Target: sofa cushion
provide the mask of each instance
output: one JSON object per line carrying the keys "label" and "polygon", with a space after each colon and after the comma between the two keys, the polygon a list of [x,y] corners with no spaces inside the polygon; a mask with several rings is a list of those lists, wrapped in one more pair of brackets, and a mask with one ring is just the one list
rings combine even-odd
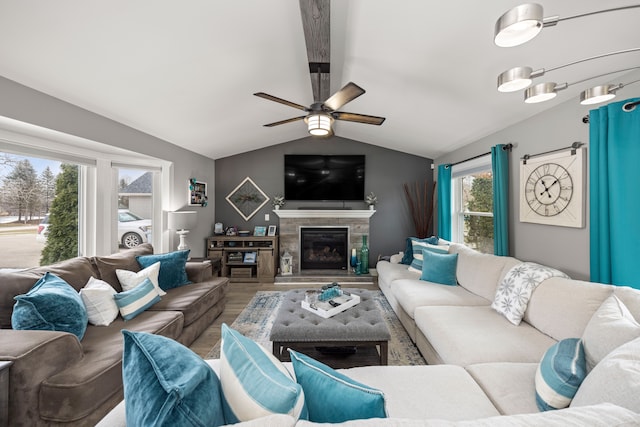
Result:
{"label": "sofa cushion", "polygon": [[126,416],[127,424],[132,426],[159,425],[191,426],[195,427],[208,426],[216,427],[225,424],[221,401],[221,388],[219,379],[212,369],[195,353],[172,339],[147,333],[123,330],[124,341],[123,370],[124,396],[126,403]]}
{"label": "sofa cushion", "polygon": [[42,278],[38,280],[26,294],[16,296],[12,316],[12,328],[19,330],[44,330],[68,332],[75,335],[81,340],[85,333],[88,321],[87,311],[78,292],[65,281],[56,275],[47,272]]}
{"label": "sofa cushion", "polygon": [[492,308],[502,315],[515,325],[519,325],[524,315],[529,300],[532,294],[539,284],[551,277],[560,277],[569,278],[567,275],[558,270],[535,263],[525,262],[511,268],[500,282],[496,292]]}
{"label": "sofa cushion", "polygon": [[134,288],[143,282],[147,278],[151,281],[159,296],[163,296],[167,293],[159,287],[159,282],[160,262],[157,262],[141,270],[136,272],[128,270],[116,269],[116,275],[123,291],[128,291]]}
{"label": "sofa cushion", "polygon": [[608,354],[617,347],[640,336],[640,325],[626,307],[615,295],[610,295],[602,304],[599,309],[595,312],[584,331],[582,338],[585,350],[587,365],[587,370],[590,371]]}
{"label": "sofa cushion", "polygon": [[424,261],[422,267],[422,271],[420,280],[427,281],[434,283],[451,286],[456,286],[457,284],[456,278],[457,254],[450,254],[443,252],[438,252],[425,248],[423,252]]}
{"label": "sofa cushion", "polygon": [[465,368],[485,393],[501,414],[509,415],[533,413],[538,412],[535,391],[535,379],[538,363],[514,362],[491,362],[470,365]]}
{"label": "sofa cushion", "polygon": [[183,313],[185,326],[190,325],[206,313],[217,303],[224,297],[224,293],[225,287],[223,285],[225,278],[219,278],[200,283],[194,283],[184,286],[168,290],[167,295],[154,305],[148,308],[148,310],[158,311],[160,310],[179,311]]}
{"label": "sofa cushion", "polygon": [[514,258],[480,253],[464,245],[458,244],[450,244],[449,253],[458,253],[457,282],[470,291],[491,301],[494,299],[498,284],[509,269],[515,265],[521,262]]}
{"label": "sofa cushion", "polygon": [[146,278],[140,285],[128,291],[124,291],[115,295],[114,298],[122,316],[126,320],[131,320],[160,300],[160,296],[156,292],[155,288],[149,278]]}
{"label": "sofa cushion", "polygon": [[393,284],[393,291],[399,303],[409,316],[413,319],[415,309],[422,306],[447,305],[458,305],[462,306],[473,305],[482,305],[487,306],[491,303],[483,298],[470,292],[464,288],[459,286],[442,286],[435,284],[413,279],[415,280],[396,280]]}
{"label": "sofa cushion", "polygon": [[538,363],[547,349],[556,341],[527,324],[521,323],[518,327],[512,324],[488,306],[424,306],[415,309],[415,322],[417,327],[437,352],[443,362],[458,365],[465,366],[476,363],[497,362],[531,362]]}
{"label": "sofa cushion", "polygon": [[289,349],[297,383],[301,385],[305,395],[305,401],[308,411],[310,421],[319,422],[337,423],[354,419],[383,418],[387,417],[384,394],[379,390],[375,389],[351,379],[347,376],[305,355]]}
{"label": "sofa cushion", "polygon": [[391,286],[392,282],[399,279],[419,279],[421,272],[409,271],[407,265],[391,263],[387,261],[378,261],[376,268],[378,275],[378,280],[380,284],[380,287],[387,287]]}
{"label": "sofa cushion", "polygon": [[305,420],[308,416],[303,389],[294,380],[282,363],[263,347],[223,324],[222,329],[222,340],[220,362],[220,376],[223,392],[223,408],[226,422],[231,423],[249,420],[277,413],[288,414]]}
{"label": "sofa cushion", "polygon": [[91,277],[85,287],[80,290],[80,295],[87,311],[88,319],[89,323],[98,326],[108,326],[119,315],[119,309],[113,297],[116,293],[115,289],[107,283],[101,280]]}
{"label": "sofa cushion", "polygon": [[560,341],[552,346],[545,354],[537,368],[535,380],[536,392],[536,402],[539,409],[544,411],[568,407],[578,388],[586,376],[586,363],[583,346],[581,340],[577,338],[573,338]]}
{"label": "sofa cushion", "polygon": [[600,284],[557,277],[552,277],[542,282],[531,296],[523,320],[542,332],[557,340],[582,336],[585,328],[592,316],[602,303],[613,291],[613,286]]}
{"label": "sofa cushion", "polygon": [[409,270],[421,273],[423,269],[424,257],[423,252],[426,251],[437,253],[444,254],[448,253],[448,247],[441,247],[422,242],[413,241],[412,259],[411,263],[408,268]]}
{"label": "sofa cushion", "polygon": [[572,407],[591,405],[602,402],[611,402],[640,414],[640,337],[632,340],[614,350],[595,366],[585,379],[571,403]]}
{"label": "sofa cushion", "polygon": [[148,267],[157,262],[160,262],[159,285],[164,291],[191,283],[188,278],[185,267],[190,251],[184,250],[161,254],[139,256],[135,257],[142,268]]}
{"label": "sofa cushion", "polygon": [[138,246],[121,252],[106,256],[92,257],[91,261],[95,266],[99,273],[99,278],[105,281],[115,288],[119,292],[123,291],[116,274],[117,269],[127,270],[136,272],[142,269],[136,260],[136,256],[143,255],[148,255],[153,253],[153,246],[147,242]]}
{"label": "sofa cushion", "polygon": [[47,420],[63,423],[69,423],[92,414],[113,397],[112,393],[122,393],[122,360],[123,348],[122,329],[147,332],[176,339],[180,336],[183,326],[183,318],[180,312],[154,312],[146,311],[135,318],[126,322],[120,316],[107,327],[88,327],[82,342],[83,356],[81,360],[71,362],[65,369],[42,382],[39,394],[39,404],[40,416]]}

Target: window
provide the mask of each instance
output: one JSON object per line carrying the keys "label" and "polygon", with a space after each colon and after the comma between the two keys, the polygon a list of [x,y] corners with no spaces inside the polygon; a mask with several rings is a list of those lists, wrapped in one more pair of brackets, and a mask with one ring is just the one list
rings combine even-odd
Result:
{"label": "window", "polygon": [[491,164],[491,156],[488,155],[452,166],[452,197],[453,201],[452,240],[462,243],[481,252],[488,253],[493,253],[494,249],[493,234],[493,180]]}

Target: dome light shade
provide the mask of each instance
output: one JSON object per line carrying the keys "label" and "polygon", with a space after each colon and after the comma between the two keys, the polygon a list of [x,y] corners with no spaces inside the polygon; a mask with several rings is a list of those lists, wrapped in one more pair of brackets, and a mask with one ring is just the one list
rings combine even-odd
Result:
{"label": "dome light shade", "polygon": [[556,83],[549,82],[551,83],[541,83],[526,89],[524,96],[525,100],[525,103],[538,103],[546,101],[555,98],[557,95],[556,87]]}
{"label": "dome light shade", "polygon": [[591,88],[581,92],[580,97],[580,104],[585,105],[591,105],[608,101],[615,98],[615,86],[606,84]]}
{"label": "dome light shade", "polygon": [[541,5],[534,3],[527,3],[515,7],[507,11],[496,21],[495,30],[494,42],[497,46],[504,47],[511,47],[520,45],[534,38],[543,29],[543,9]]}
{"label": "dome light shade", "polygon": [[325,113],[315,113],[308,116],[305,120],[308,125],[308,131],[311,135],[316,136],[328,136],[331,132],[331,125],[333,118]]}

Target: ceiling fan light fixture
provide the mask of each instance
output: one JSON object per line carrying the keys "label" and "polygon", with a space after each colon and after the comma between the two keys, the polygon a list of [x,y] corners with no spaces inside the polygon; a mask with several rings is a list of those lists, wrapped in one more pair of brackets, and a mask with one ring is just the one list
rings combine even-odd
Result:
{"label": "ceiling fan light fixture", "polygon": [[594,87],[581,92],[580,97],[580,105],[591,105],[600,103],[608,101],[616,97],[615,91],[617,88],[617,86],[605,84]]}
{"label": "ceiling fan light fixture", "polygon": [[515,7],[507,11],[496,21],[495,30],[494,42],[497,46],[504,47],[511,47],[520,45],[536,37],[543,27],[543,9],[541,5],[534,3],[527,3]]}
{"label": "ceiling fan light fixture", "polygon": [[556,83],[551,82],[547,83],[541,83],[534,86],[530,87],[525,91],[524,96],[525,103],[538,103],[550,100],[557,96],[557,87]]}
{"label": "ceiling fan light fixture", "polygon": [[308,131],[311,135],[316,136],[327,136],[332,132],[331,127],[333,119],[330,115],[322,113],[316,113],[308,116],[305,120],[308,126]]}

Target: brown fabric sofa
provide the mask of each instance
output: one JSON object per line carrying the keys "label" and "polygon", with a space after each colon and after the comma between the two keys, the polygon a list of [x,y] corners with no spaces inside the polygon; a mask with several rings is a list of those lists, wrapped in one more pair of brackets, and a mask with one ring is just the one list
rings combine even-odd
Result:
{"label": "brown fabric sofa", "polygon": [[143,244],[133,249],[103,257],[78,257],[48,266],[17,271],[0,270],[0,360],[13,362],[9,372],[9,426],[92,426],[123,399],[122,370],[122,329],[147,332],[166,336],[188,346],[220,315],[224,308],[229,279],[213,277],[210,263],[187,263],[187,274],[192,284],[169,290],[158,303],[131,320],[125,322],[120,316],[107,327],[89,325],[82,341],[71,333],[48,331],[24,331],[11,329],[11,315],[15,296],[26,293],[40,277],[48,271],[61,277],[77,290],[83,288],[91,276],[104,280],[113,286],[118,292],[122,291],[115,273],[115,269],[140,270],[135,256],[153,254],[151,244]]}

